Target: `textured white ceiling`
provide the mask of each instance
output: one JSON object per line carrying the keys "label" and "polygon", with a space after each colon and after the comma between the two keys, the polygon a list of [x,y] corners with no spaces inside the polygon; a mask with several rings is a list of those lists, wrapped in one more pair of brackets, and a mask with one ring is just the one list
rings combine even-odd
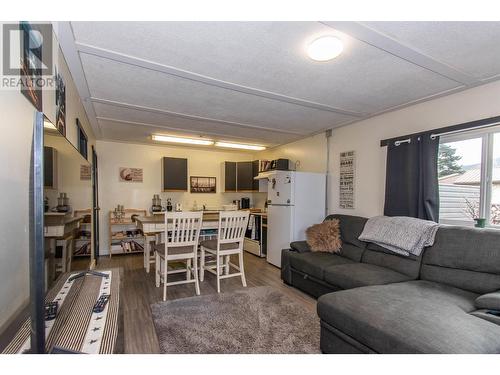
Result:
{"label": "textured white ceiling", "polygon": [[109,121],[102,121],[106,119],[113,119],[119,122],[135,124],[147,124],[156,128],[156,133],[187,133],[204,134],[210,137],[221,139],[240,141],[249,141],[253,143],[264,142],[267,144],[275,144],[276,139],[282,139],[283,142],[288,142],[303,137],[295,134],[282,133],[265,129],[243,127],[214,121],[206,121],[180,117],[162,113],[158,113],[99,103],[94,103],[94,107],[99,121],[102,127],[106,127]]}
{"label": "textured white ceiling", "polygon": [[500,75],[500,22],[367,22],[366,25],[426,54],[457,69],[482,79]]}
{"label": "textured white ceiling", "polygon": [[[354,38],[319,22],[71,22],[75,44],[91,98],[97,117],[96,122],[103,138],[143,142],[155,129],[170,133],[201,135],[275,145],[284,143],[400,106],[466,87],[463,83],[454,80],[402,55]],[[379,38],[390,38],[429,57],[481,80],[500,74],[500,47],[494,43],[500,35],[500,23],[441,23],[386,22],[380,23],[362,23]],[[344,41],[345,51],[335,60],[321,63],[310,60],[305,53],[306,44],[320,35],[336,35]]]}
{"label": "textured white ceiling", "polygon": [[353,118],[347,116],[326,111],[322,111],[224,89],[146,69],[90,55],[82,54],[81,59],[92,97],[109,99],[114,101],[155,108],[160,108],[167,111],[185,113],[195,116],[213,118],[257,126],[296,132],[304,135],[339,124]]}
{"label": "textured white ceiling", "polygon": [[[457,86],[457,84],[371,46],[358,41],[319,23],[289,22],[227,22],[203,22],[133,23],[107,23],[87,24],[75,23],[74,27],[77,40],[82,42],[166,65],[180,68],[218,79],[322,103],[352,111],[371,113]],[[341,57],[326,63],[313,61],[305,54],[306,44],[318,35],[338,35],[344,41],[345,49]],[[122,41],[117,45],[117,38]]]}

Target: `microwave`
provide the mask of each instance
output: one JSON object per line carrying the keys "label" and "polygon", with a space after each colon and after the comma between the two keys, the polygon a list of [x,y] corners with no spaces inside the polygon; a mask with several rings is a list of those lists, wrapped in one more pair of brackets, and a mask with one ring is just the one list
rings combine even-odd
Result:
{"label": "microwave", "polygon": [[259,172],[263,172],[277,170],[294,170],[292,161],[288,159],[277,159],[273,160],[261,160],[260,163],[259,168]]}

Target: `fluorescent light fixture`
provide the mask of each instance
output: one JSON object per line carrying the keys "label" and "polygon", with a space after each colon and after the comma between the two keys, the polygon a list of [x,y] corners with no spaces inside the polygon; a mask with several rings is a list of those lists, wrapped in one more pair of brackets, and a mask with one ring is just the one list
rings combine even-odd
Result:
{"label": "fluorescent light fixture", "polygon": [[316,61],[327,61],[333,59],[341,54],[343,50],[343,45],[342,41],[338,38],[333,36],[324,36],[314,40],[314,41],[310,43],[307,49],[307,52],[310,58]]}
{"label": "fluorescent light fixture", "polygon": [[214,145],[218,147],[232,148],[237,149],[242,149],[258,151],[264,150],[267,148],[259,145],[243,144],[227,142],[215,142],[212,140],[203,139],[199,138],[191,138],[177,137],[164,135],[152,134],[152,140],[157,141],[171,143],[176,143],[198,145],[202,145],[207,146]]}
{"label": "fluorescent light fixture", "polygon": [[50,121],[44,120],[44,128],[47,129],[53,130],[57,130],[57,129]]}
{"label": "fluorescent light fixture", "polygon": [[216,141],[215,146],[220,147],[230,148],[239,149],[245,149],[250,150],[261,151],[266,149],[266,147],[257,145],[242,144],[225,142],[217,142]]}
{"label": "fluorescent light fixture", "polygon": [[156,141],[172,143],[180,143],[184,144],[201,145],[213,145],[214,141],[210,140],[189,138],[177,137],[161,135],[157,135],[153,134],[152,137],[153,140]]}

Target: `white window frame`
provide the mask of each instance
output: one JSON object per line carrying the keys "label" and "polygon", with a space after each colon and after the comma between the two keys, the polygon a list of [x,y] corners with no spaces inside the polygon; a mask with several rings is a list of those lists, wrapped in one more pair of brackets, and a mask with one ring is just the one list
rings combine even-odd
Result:
{"label": "white window frame", "polygon": [[[481,170],[480,193],[480,201],[479,205],[480,217],[484,217],[486,220],[486,227],[497,229],[500,229],[500,225],[495,225],[491,224],[491,209],[492,187],[493,162],[494,146],[494,138],[495,134],[500,132],[500,125],[488,128],[476,130],[465,131],[447,135],[442,135],[440,138],[440,144],[462,141],[470,139],[481,138],[482,140]],[[444,220],[443,223],[448,224],[470,225],[470,222],[458,220]]]}

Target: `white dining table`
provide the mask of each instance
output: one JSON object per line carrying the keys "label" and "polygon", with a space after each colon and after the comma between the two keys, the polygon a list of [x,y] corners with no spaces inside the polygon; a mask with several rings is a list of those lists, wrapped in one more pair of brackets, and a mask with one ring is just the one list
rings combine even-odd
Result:
{"label": "white dining table", "polygon": [[[161,234],[165,232],[165,218],[164,213],[156,213],[151,216],[136,217],[135,219],[137,228],[141,229],[144,234],[144,267],[149,274],[151,264],[154,263],[154,254],[151,254],[151,241],[154,241],[159,244],[161,240]],[[219,220],[218,212],[214,212],[210,211],[203,214],[202,230],[218,230]]]}

